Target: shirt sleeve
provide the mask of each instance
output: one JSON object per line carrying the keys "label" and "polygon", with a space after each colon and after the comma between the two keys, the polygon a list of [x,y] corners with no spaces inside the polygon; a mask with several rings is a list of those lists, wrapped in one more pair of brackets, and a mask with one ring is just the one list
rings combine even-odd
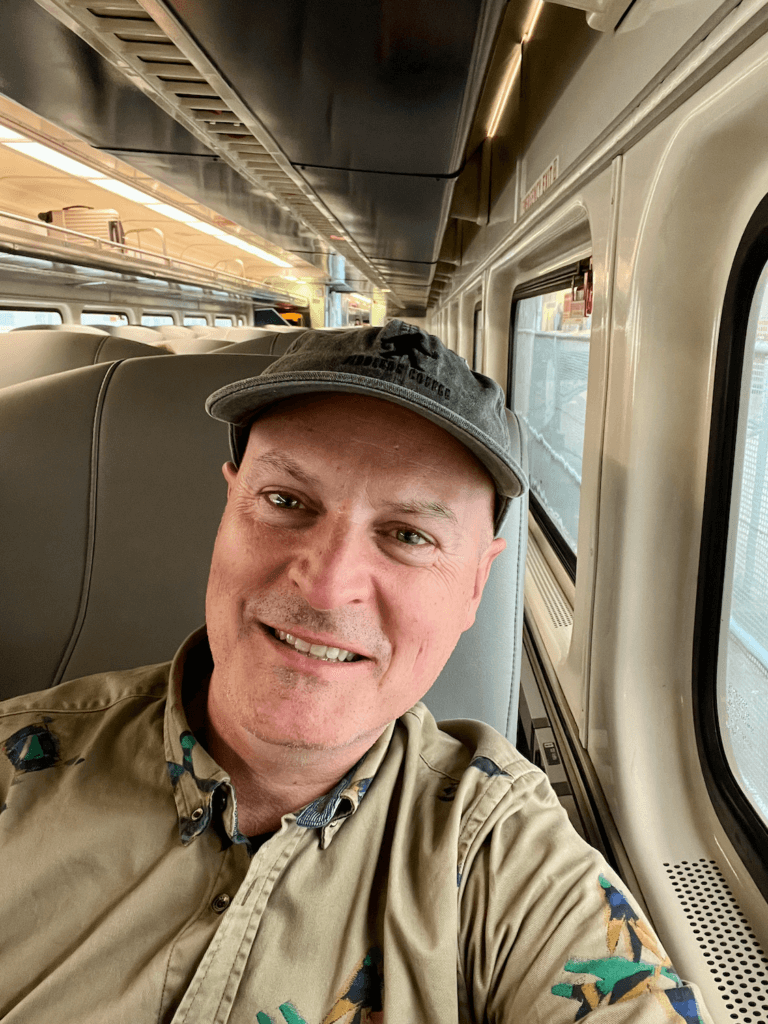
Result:
{"label": "shirt sleeve", "polygon": [[529,777],[527,797],[521,802],[520,793],[504,796],[470,846],[460,883],[460,963],[469,1019],[494,1024],[573,1024],[584,1019],[589,1024],[713,1024],[696,987],[682,980],[631,896],[600,855],[576,834],[545,777],[539,771]]}

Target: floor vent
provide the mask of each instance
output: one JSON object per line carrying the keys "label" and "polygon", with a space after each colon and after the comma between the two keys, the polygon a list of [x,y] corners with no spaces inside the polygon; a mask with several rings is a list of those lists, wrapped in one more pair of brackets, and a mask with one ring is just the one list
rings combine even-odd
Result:
{"label": "floor vent", "polygon": [[559,587],[553,579],[552,574],[536,544],[529,541],[526,566],[536,584],[552,622],[555,627],[571,627],[573,623],[573,617],[572,612]]}
{"label": "floor vent", "polygon": [[768,959],[714,860],[701,859],[664,865],[697,940],[732,1018],[743,1024],[768,1024]]}

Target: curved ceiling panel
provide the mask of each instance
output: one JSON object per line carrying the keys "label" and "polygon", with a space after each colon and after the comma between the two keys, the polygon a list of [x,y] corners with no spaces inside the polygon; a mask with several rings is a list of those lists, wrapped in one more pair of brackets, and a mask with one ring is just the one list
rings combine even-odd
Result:
{"label": "curved ceiling panel", "polygon": [[474,51],[485,7],[503,8],[503,3],[484,0],[450,0],[450,12],[432,0],[351,0],[331,3],[319,0],[169,0],[178,17],[277,140],[292,163],[419,174],[443,174],[455,171],[463,150],[456,137],[468,84],[472,76]]}

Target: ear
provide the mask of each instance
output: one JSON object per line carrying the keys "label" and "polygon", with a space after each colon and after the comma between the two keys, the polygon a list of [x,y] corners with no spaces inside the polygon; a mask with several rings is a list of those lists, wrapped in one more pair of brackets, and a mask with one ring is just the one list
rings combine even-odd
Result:
{"label": "ear", "polygon": [[230,496],[236,481],[238,473],[237,467],[230,460],[222,465],[222,472],[227,484],[227,498]]}
{"label": "ear", "polygon": [[506,541],[502,538],[495,538],[480,558],[477,568],[474,584],[474,590],[467,609],[467,617],[462,631],[469,629],[474,623],[478,606],[494,560],[506,547]]}

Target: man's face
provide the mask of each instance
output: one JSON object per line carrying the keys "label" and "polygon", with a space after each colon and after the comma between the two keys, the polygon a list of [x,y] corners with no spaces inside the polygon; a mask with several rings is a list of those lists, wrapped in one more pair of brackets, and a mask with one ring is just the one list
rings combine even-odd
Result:
{"label": "man's face", "polygon": [[366,397],[336,394],[283,401],[254,423],[240,470],[229,463],[223,468],[229,495],[215,545],[207,595],[208,632],[215,666],[210,695],[233,727],[271,745],[336,750],[381,734],[386,725],[418,701],[434,682],[463,630],[471,626],[490,566],[505,542],[492,539],[493,488],[489,477],[462,444],[421,416],[390,403]]}

